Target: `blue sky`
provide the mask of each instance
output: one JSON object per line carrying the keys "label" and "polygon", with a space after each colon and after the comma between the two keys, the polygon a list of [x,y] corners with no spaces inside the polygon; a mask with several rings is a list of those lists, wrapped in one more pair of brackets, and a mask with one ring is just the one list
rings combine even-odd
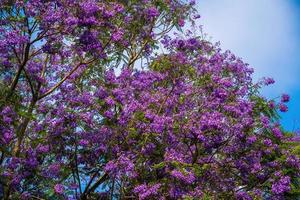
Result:
{"label": "blue sky", "polygon": [[196,0],[198,8],[201,15],[200,24],[203,25],[203,31],[208,34],[208,38],[212,41],[220,41],[223,49],[229,49],[255,69],[254,80],[264,77],[273,77],[277,83],[263,90],[263,94],[269,98],[275,98],[279,96],[283,93],[287,93],[291,96],[291,100],[289,104],[289,112],[282,114],[282,121],[283,125],[286,129],[291,131],[300,129],[300,0],[204,0]]}

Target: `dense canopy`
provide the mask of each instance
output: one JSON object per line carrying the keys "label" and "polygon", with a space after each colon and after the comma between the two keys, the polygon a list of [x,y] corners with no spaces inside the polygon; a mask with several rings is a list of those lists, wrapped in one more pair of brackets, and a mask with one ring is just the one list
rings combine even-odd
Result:
{"label": "dense canopy", "polygon": [[0,194],[0,199],[85,199],[239,199],[243,200],[260,199],[296,199],[299,195],[300,151],[298,139],[291,133],[284,131],[280,125],[278,112],[286,112],[289,96],[285,93],[278,99],[269,100],[261,95],[260,88],[275,82],[270,78],[264,78],[256,84],[252,79],[253,69],[229,51],[222,51],[218,45],[211,42],[196,30],[195,22],[199,17],[195,8],[195,1],[167,0],[1,0],[0,5]]}

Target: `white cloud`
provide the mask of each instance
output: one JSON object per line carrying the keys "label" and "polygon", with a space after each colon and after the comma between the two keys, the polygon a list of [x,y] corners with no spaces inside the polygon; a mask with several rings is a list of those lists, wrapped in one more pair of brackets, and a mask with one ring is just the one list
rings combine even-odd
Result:
{"label": "white cloud", "polygon": [[291,90],[296,86],[300,72],[300,52],[300,43],[297,34],[297,22],[294,8],[291,1],[281,0],[198,0],[198,9],[201,15],[199,23],[203,25],[203,31],[212,37],[212,41],[220,41],[222,49],[229,49],[255,69],[255,73],[254,78],[257,79],[264,76],[271,76],[276,80],[277,84],[267,91],[268,94],[272,95]]}

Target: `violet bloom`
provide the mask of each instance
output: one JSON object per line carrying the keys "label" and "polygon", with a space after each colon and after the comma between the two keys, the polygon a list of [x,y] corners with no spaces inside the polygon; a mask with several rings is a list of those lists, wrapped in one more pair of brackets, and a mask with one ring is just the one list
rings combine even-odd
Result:
{"label": "violet bloom", "polygon": [[144,199],[148,199],[149,197],[157,194],[159,189],[161,185],[161,184],[157,183],[159,184],[155,184],[151,186],[148,186],[144,184],[136,186],[133,191],[139,195],[139,199],[143,200]]}
{"label": "violet bloom", "polygon": [[160,14],[158,10],[156,9],[158,8],[153,7],[149,7],[151,8],[148,8],[146,12],[147,14],[147,18],[151,20],[152,19],[156,17]]}
{"label": "violet bloom", "polygon": [[247,139],[247,143],[250,144],[254,144],[252,143],[256,142],[257,139],[256,136],[252,135],[254,136],[249,136]]}
{"label": "violet bloom", "polygon": [[289,102],[290,98],[291,97],[287,94],[282,94],[281,98],[281,102],[284,103]]}
{"label": "violet bloom", "polygon": [[50,175],[57,176],[58,176],[60,172],[61,168],[60,163],[54,163],[50,165],[49,164],[49,168],[48,171],[52,174]]}
{"label": "violet bloom", "polygon": [[105,110],[104,116],[110,119],[112,119],[114,115],[114,114],[111,110],[107,110],[106,112]]}
{"label": "violet bloom", "polygon": [[54,187],[54,189],[55,193],[59,194],[63,194],[64,190],[64,186],[61,184],[56,184]]}
{"label": "violet bloom", "polygon": [[114,42],[120,41],[123,37],[124,33],[123,30],[119,29],[115,31],[112,35],[112,41],[116,41]]}
{"label": "violet bloom", "polygon": [[275,83],[275,80],[272,78],[266,77],[263,79],[263,83],[266,85],[270,85]]}
{"label": "violet bloom", "polygon": [[276,108],[275,107],[275,102],[274,101],[270,101],[269,103],[269,107],[272,109]]}
{"label": "violet bloom", "polygon": [[179,19],[178,21],[178,25],[181,27],[182,27],[186,24],[185,23],[184,19]]}
{"label": "violet bloom", "polygon": [[236,199],[241,200],[252,200],[252,198],[247,192],[243,191],[238,191],[240,192],[237,192],[235,196],[236,196]]}
{"label": "violet bloom", "polygon": [[13,135],[12,131],[8,131],[4,133],[4,139],[7,144],[10,142],[11,142],[12,138],[13,140]]}
{"label": "violet bloom", "polygon": [[186,174],[184,174],[181,172],[177,170],[173,170],[171,173],[172,176],[180,180],[185,182],[186,183],[190,184],[194,182],[195,181],[195,177],[193,173],[191,172],[186,172]]}
{"label": "violet bloom", "polygon": [[79,142],[79,146],[80,145],[84,147],[88,146],[89,142],[89,141],[85,139],[81,139]]}
{"label": "violet bloom", "polygon": [[272,131],[275,137],[280,139],[280,137],[281,139],[283,135],[281,131],[278,127],[276,127],[272,129]]}
{"label": "violet bloom", "polygon": [[39,146],[38,144],[37,151],[39,153],[48,153],[50,149],[49,146],[50,145],[44,145],[40,144]]}
{"label": "violet bloom", "polygon": [[279,110],[282,112],[287,112],[288,110],[288,108],[285,104],[281,103],[279,105]]}
{"label": "violet bloom", "polygon": [[272,146],[272,141],[269,139],[264,139],[263,143],[267,146]]}
{"label": "violet bloom", "polygon": [[283,177],[282,177],[276,182],[272,184],[272,191],[273,193],[279,195],[277,194],[282,194],[282,193],[290,191],[291,187],[290,189],[290,178],[289,176],[285,176]]}
{"label": "violet bloom", "polygon": [[114,106],[115,104],[115,103],[114,99],[110,96],[106,98],[105,101],[109,106]]}

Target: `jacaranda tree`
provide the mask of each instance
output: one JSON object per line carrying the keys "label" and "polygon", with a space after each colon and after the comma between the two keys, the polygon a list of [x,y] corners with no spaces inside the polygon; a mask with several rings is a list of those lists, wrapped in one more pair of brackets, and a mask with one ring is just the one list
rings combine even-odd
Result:
{"label": "jacaranda tree", "polygon": [[[195,20],[199,17],[195,9],[195,1],[170,0],[0,0],[0,7],[0,199],[81,199],[187,199],[296,199],[299,194],[300,153],[297,138],[283,130],[279,122],[278,111],[286,112],[289,96],[284,94],[277,100],[269,100],[260,95],[260,88],[275,82],[270,78],[265,78],[255,84],[251,78],[253,71],[248,65],[228,51],[221,51],[218,45],[212,43],[190,31],[182,31],[183,25],[193,26]],[[170,31],[179,33],[170,38]]]}

